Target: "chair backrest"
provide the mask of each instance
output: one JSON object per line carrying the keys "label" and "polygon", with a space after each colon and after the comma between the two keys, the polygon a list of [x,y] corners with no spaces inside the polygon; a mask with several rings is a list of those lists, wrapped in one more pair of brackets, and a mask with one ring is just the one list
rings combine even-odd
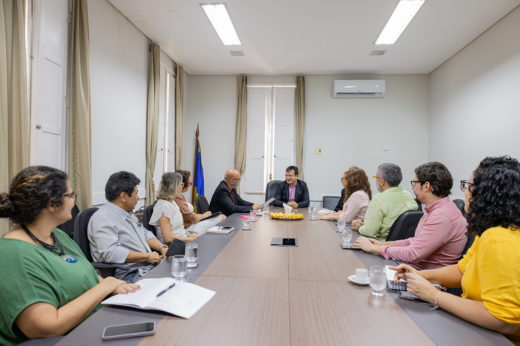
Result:
{"label": "chair backrest", "polygon": [[75,220],[80,211],[76,204],[74,206],[71,211],[72,218],[66,222],[56,227],[63,231],[73,239],[74,239],[74,234]]}
{"label": "chair backrest", "polygon": [[416,204],[417,202],[418,207],[417,211],[421,211],[421,212],[423,211],[422,204],[417,198],[415,198]]}
{"label": "chair backrest", "polygon": [[197,197],[196,202],[197,214],[202,214],[208,211],[209,209],[209,204],[205,196],[202,195]]}
{"label": "chair backrest", "polygon": [[[279,180],[271,180],[273,181],[269,181],[266,187],[265,200],[266,201],[274,197],[275,197],[276,192],[279,184],[283,182]],[[273,203],[269,204],[272,205],[272,204]]]}
{"label": "chair backrest", "polygon": [[419,211],[413,210],[408,210],[400,215],[394,222],[387,237],[387,241],[392,241],[406,239],[415,236],[415,231],[420,220],[424,213]]}
{"label": "chair backrest", "polygon": [[149,224],[149,220],[150,220],[153,213],[153,209],[156,203],[155,201],[153,204],[145,207],[143,214],[143,226],[150,231],[155,235],[156,235],[156,230],[154,226]]}
{"label": "chair backrest", "polygon": [[323,196],[323,208],[333,211],[337,205],[341,197],[335,196]]}
{"label": "chair backrest", "polygon": [[77,215],[75,223],[74,232],[74,240],[78,245],[86,257],[90,262],[94,262],[90,251],[90,246],[87,232],[88,228],[89,221],[92,216],[99,208],[93,207],[82,211]]}
{"label": "chair backrest", "polygon": [[457,207],[461,212],[464,217],[466,216],[465,207],[465,201],[461,199],[456,199],[452,201]]}
{"label": "chair backrest", "polygon": [[[469,238],[465,247],[462,254],[461,258],[464,256],[471,247],[473,245],[476,235],[474,232],[473,234],[469,235]],[[462,288],[448,288],[446,291],[449,293],[457,296],[461,296],[463,293],[463,292]]]}

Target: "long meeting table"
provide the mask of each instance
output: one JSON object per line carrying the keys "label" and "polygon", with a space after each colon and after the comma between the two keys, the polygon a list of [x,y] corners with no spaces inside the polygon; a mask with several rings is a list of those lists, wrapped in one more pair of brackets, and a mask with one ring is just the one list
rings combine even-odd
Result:
{"label": "long meeting table", "polygon": [[[198,238],[199,249],[198,268],[188,270],[187,278],[197,285],[216,291],[216,295],[189,320],[159,312],[146,311],[117,307],[104,307],[97,312],[64,337],[48,340],[32,340],[27,345],[83,345],[87,346],[108,345],[142,346],[175,345],[290,345],[294,346],[317,345],[511,345],[501,334],[478,327],[439,309],[432,311],[430,304],[398,299],[396,292],[387,289],[382,298],[371,296],[371,286],[356,286],[347,279],[358,268],[368,269],[374,265],[396,265],[393,261],[359,251],[342,249],[340,245],[342,241],[335,229],[335,223],[328,221],[311,221],[305,211],[297,210],[304,214],[304,220],[292,221],[275,220],[267,216],[257,216],[257,222],[252,222],[251,231],[242,230],[241,214],[233,214],[221,223],[236,228],[228,235],[206,234]],[[101,335],[106,326],[151,320],[157,323],[155,336],[103,342]],[[171,260],[165,260],[143,278],[171,277]],[[298,238],[298,247],[270,246],[272,237]],[[353,232],[353,242],[359,233]],[[271,210],[277,213],[278,207]]]}

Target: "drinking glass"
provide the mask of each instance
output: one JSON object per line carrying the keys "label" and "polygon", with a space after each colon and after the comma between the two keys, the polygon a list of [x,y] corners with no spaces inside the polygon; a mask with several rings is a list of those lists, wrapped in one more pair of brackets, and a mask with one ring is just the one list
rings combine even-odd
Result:
{"label": "drinking glass", "polygon": [[374,291],[371,292],[371,295],[378,297],[382,297],[385,295],[380,291],[383,291],[386,287],[386,277],[385,268],[380,266],[373,266],[371,267],[370,268],[370,285]]}
{"label": "drinking glass", "polygon": [[312,211],[313,206],[309,204],[308,209],[308,214],[310,215]]}
{"label": "drinking glass", "polygon": [[268,205],[264,207],[263,210],[263,214],[267,216],[269,215],[270,211],[269,205]]}
{"label": "drinking glass", "polygon": [[251,222],[255,222],[257,221],[256,218],[256,210],[251,210],[250,213],[250,218],[249,218]]}
{"label": "drinking glass", "polygon": [[247,216],[242,219],[243,226],[242,230],[251,230],[250,225],[250,221],[249,216],[248,218]]}
{"label": "drinking glass", "polygon": [[338,233],[340,233],[344,230],[346,225],[346,221],[345,220],[340,218],[339,220],[338,218],[337,225],[338,229]]}
{"label": "drinking glass", "polygon": [[198,267],[198,263],[197,265],[196,261],[198,258],[198,244],[193,242],[191,243],[186,244],[185,249],[185,255],[188,263],[187,264],[187,268],[190,269]]}
{"label": "drinking glass", "polygon": [[316,220],[317,214],[317,209],[314,205],[311,210],[311,220],[314,221]]}
{"label": "drinking glass", "polygon": [[187,271],[187,263],[185,255],[174,255],[172,261],[172,274],[177,281],[178,282],[185,281],[184,276],[186,275]]}
{"label": "drinking glass", "polygon": [[341,233],[341,237],[343,240],[342,246],[345,247],[350,247],[350,241],[352,237],[352,231],[349,229],[343,229]]}

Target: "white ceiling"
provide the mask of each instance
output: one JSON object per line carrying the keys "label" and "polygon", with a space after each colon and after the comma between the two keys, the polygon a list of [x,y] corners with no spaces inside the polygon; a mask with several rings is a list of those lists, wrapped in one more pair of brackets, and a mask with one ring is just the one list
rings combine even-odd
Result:
{"label": "white ceiling", "polygon": [[[237,74],[260,75],[327,74],[426,74],[431,72],[445,61],[520,4],[520,0],[428,0],[396,43],[390,46],[377,46],[373,44],[377,36],[392,13],[399,0],[225,0],[242,42],[242,46],[223,46],[197,0],[108,0],[146,35],[160,45],[162,49],[184,68],[188,74],[201,75],[233,75]],[[371,50],[388,49],[384,56],[368,56]],[[229,52],[236,50],[244,51],[245,57],[232,57]]]}

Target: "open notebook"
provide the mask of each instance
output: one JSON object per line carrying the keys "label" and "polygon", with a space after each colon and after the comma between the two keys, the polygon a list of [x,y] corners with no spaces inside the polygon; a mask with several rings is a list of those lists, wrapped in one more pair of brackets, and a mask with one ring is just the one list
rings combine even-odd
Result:
{"label": "open notebook", "polygon": [[[184,318],[189,319],[209,301],[217,293],[193,284],[184,282],[176,283],[173,288],[168,289],[176,280],[172,278],[162,278],[160,279],[143,279],[137,283],[142,288],[134,293],[122,294],[116,295],[103,301],[102,304],[132,307],[145,310],[160,310]],[[166,292],[157,297],[157,295],[168,288]]]}
{"label": "open notebook", "polygon": [[390,289],[397,290],[406,291],[407,287],[407,283],[406,281],[401,279],[398,283],[394,283],[394,279],[396,272],[395,270],[389,269],[390,265],[386,265],[385,268],[387,277],[388,285]]}

